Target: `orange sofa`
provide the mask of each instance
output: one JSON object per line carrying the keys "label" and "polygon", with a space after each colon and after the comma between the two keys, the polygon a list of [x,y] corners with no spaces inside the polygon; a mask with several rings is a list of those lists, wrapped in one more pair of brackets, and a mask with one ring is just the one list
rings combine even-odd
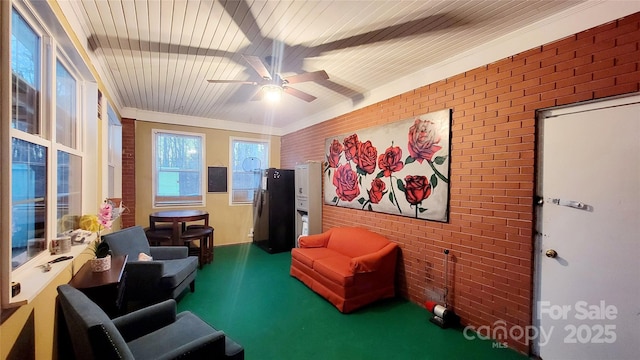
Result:
{"label": "orange sofa", "polygon": [[348,313],[379,299],[395,297],[395,274],[398,246],[381,235],[374,233],[362,228],[348,227],[336,227],[321,234],[299,237],[299,247],[291,250],[292,258],[290,274],[301,281],[314,291],[325,298],[344,313]]}

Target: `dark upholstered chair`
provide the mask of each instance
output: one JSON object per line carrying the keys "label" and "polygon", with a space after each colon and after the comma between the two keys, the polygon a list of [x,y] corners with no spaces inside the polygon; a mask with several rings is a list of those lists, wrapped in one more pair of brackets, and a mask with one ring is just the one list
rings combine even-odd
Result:
{"label": "dark upholstered chair", "polygon": [[[129,255],[125,268],[126,272],[125,297],[128,304],[136,303],[148,304],[178,297],[188,286],[193,293],[195,289],[195,281],[198,263],[198,256],[188,256],[188,248],[184,246],[162,246],[150,247],[143,228],[138,225],[105,235],[101,238],[109,245],[113,255]],[[153,257],[153,261],[138,261],[139,253],[144,253]]]}
{"label": "dark upholstered chair", "polygon": [[59,331],[64,332],[70,343],[59,344],[58,351],[64,358],[87,359],[210,359],[244,359],[244,349],[221,331],[217,330],[190,312],[177,313],[175,300],[168,300],[130,313],[112,320],[93,302],[81,292],[67,284],[58,286],[58,308],[62,313],[57,315]]}

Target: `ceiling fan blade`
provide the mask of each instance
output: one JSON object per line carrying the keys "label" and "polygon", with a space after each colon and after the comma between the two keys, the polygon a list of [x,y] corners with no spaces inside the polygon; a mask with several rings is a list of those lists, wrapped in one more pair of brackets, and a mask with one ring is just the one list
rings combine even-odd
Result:
{"label": "ceiling fan blade", "polygon": [[258,85],[258,83],[253,81],[235,80],[206,80],[210,83],[221,83],[219,84],[228,83],[246,84],[253,85]]}
{"label": "ceiling fan blade", "polygon": [[444,13],[429,16],[370,31],[356,35],[324,43],[308,49],[308,56],[317,56],[326,52],[338,50],[392,40],[415,36],[433,32],[445,30],[466,25],[467,22],[458,20],[454,13]]}
{"label": "ceiling fan blade", "polygon": [[241,55],[257,73],[263,78],[267,80],[271,80],[273,78],[272,77],[268,70],[265,66],[264,64],[259,57],[255,56],[247,55]]}
{"label": "ceiling fan blade", "polygon": [[318,98],[314,96],[299,90],[289,87],[284,87],[283,89],[286,94],[292,95],[301,99],[307,102],[311,102]]}
{"label": "ceiling fan blade", "polygon": [[255,39],[256,43],[262,41],[263,37],[257,21],[253,15],[251,7],[258,8],[259,4],[254,4],[250,7],[248,0],[230,0],[226,1],[218,1],[223,7],[232,20],[244,35],[246,38],[260,37]]}
{"label": "ceiling fan blade", "polygon": [[329,79],[328,74],[323,70],[319,70],[321,71],[310,72],[294,75],[283,78],[284,81],[289,84],[302,83],[300,82],[314,81],[325,80]]}

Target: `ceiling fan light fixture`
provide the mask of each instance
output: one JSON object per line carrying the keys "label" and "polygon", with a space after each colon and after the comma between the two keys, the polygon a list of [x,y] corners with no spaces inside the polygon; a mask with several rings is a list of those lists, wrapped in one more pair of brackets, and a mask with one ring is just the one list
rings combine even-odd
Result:
{"label": "ceiling fan light fixture", "polygon": [[263,98],[268,102],[272,103],[276,103],[279,102],[282,96],[283,89],[281,86],[270,84],[271,85],[266,85],[262,87],[263,94]]}

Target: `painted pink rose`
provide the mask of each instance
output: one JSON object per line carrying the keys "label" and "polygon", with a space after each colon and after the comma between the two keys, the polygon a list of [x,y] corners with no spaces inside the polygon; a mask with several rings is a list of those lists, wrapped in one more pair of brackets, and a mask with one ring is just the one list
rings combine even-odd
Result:
{"label": "painted pink rose", "polygon": [[344,139],[343,143],[344,145],[345,157],[347,161],[352,160],[357,163],[358,150],[360,142],[356,133]]}
{"label": "painted pink rose", "polygon": [[402,151],[400,147],[390,147],[386,149],[385,154],[381,154],[378,160],[378,166],[384,173],[384,177],[390,177],[393,172],[397,172],[403,169],[404,165],[402,161]]}
{"label": "painted pink rose", "polygon": [[386,187],[385,183],[379,178],[377,178],[372,181],[371,185],[371,189],[369,191],[369,199],[371,203],[378,204],[382,199],[382,197],[386,188]]}
{"label": "painted pink rose", "polygon": [[357,174],[351,167],[350,163],[346,163],[335,170],[333,177],[333,184],[336,188],[336,193],[339,199],[345,201],[351,201],[357,197],[360,193]]}
{"label": "painted pink rose", "polygon": [[404,180],[405,180],[405,196],[407,201],[412,205],[416,205],[420,203],[425,199],[429,197],[431,193],[431,186],[425,176],[417,175],[407,175]]}
{"label": "painted pink rose", "polygon": [[336,139],[334,139],[331,144],[329,149],[329,153],[327,156],[327,160],[330,168],[335,168],[338,166],[341,154],[343,150],[343,147],[341,143]]}
{"label": "painted pink rose", "polygon": [[408,150],[411,157],[421,163],[424,160],[432,161],[434,154],[441,149],[441,146],[437,145],[440,141],[440,136],[439,136],[435,125],[432,121],[416,119],[413,125],[410,127],[408,135]]}
{"label": "painted pink rose", "polygon": [[358,149],[357,157],[355,160],[359,168],[366,172],[367,174],[371,174],[375,171],[376,165],[377,153],[377,149],[372,145],[371,141],[367,140],[367,141],[359,144]]}

